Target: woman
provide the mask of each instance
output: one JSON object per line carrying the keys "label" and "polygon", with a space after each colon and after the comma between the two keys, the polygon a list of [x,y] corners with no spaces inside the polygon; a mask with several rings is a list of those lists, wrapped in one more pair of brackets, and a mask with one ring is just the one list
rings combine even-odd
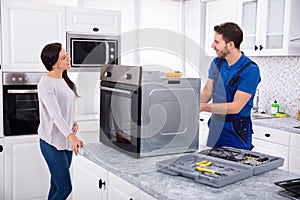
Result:
{"label": "woman", "polygon": [[72,191],[71,181],[69,168],[71,164],[72,156],[72,150],[77,156],[79,148],[83,146],[83,142],[77,138],[76,134],[78,129],[78,124],[74,121],[75,111],[75,102],[77,95],[75,84],[68,78],[66,69],[70,69],[70,58],[60,43],[51,43],[44,47],[41,53],[41,59],[44,65],[49,72],[44,76],[41,79],[38,85],[39,106],[40,114],[40,124],[38,129],[38,133],[40,138],[40,149],[47,163],[51,175],[50,190],[48,195],[48,199],[51,200],[66,199]]}

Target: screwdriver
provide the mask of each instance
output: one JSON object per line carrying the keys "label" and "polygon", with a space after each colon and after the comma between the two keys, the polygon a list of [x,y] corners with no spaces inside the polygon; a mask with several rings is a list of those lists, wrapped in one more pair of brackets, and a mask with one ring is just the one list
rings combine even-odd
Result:
{"label": "screwdriver", "polygon": [[226,174],[219,173],[215,171],[210,169],[197,167],[196,170],[202,173],[208,172],[206,173],[216,174],[222,176],[226,176]]}
{"label": "screwdriver", "polygon": [[195,165],[198,166],[211,166],[213,163],[212,162],[207,160],[202,160],[204,161],[196,162]]}

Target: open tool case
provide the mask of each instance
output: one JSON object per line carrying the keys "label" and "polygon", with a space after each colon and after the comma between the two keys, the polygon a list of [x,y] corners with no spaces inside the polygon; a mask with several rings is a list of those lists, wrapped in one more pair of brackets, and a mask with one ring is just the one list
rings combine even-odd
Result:
{"label": "open tool case", "polygon": [[283,165],[283,158],[276,157],[251,151],[227,147],[208,149],[197,153],[180,156],[180,157],[157,162],[157,167],[158,171],[177,176],[182,176],[190,178],[197,182],[216,187],[221,187],[235,182],[264,172],[279,167]]}

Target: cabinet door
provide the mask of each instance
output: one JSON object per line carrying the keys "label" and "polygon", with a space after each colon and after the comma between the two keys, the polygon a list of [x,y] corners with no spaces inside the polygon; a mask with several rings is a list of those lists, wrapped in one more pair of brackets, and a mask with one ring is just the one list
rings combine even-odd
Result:
{"label": "cabinet door", "polygon": [[65,8],[63,7],[30,3],[22,1],[15,1],[5,0],[1,2],[2,10],[1,9],[3,41],[2,47],[3,57],[3,71],[46,71],[40,59],[40,53],[45,44],[52,42],[60,42],[65,46]]}
{"label": "cabinet door", "polygon": [[76,7],[68,7],[66,8],[67,18],[67,31],[70,32],[84,33],[93,34],[102,34],[106,35],[115,34],[120,34],[120,13],[119,11],[115,11],[96,9]]}
{"label": "cabinet door", "polygon": [[4,199],[4,138],[0,138],[0,199]]}
{"label": "cabinet door", "polygon": [[211,48],[211,44],[213,43],[214,39],[215,32],[214,31],[214,26],[222,23],[231,21],[232,22],[237,22],[237,1],[235,0],[216,0],[218,1],[207,2],[206,5],[206,15],[205,36],[205,51],[208,56],[214,56],[216,55],[214,49]]}
{"label": "cabinet door", "polygon": [[242,0],[238,2],[238,18],[244,32],[244,40],[241,45],[241,50],[245,52],[249,56],[279,55],[287,55],[289,42],[290,17],[290,6],[291,0]]}
{"label": "cabinet door", "polygon": [[289,151],[290,133],[288,132],[270,128],[254,125],[253,128],[254,133],[253,138],[254,151],[255,151],[267,154],[284,158],[284,164],[281,168],[285,170],[288,170],[289,166]]}
{"label": "cabinet door", "polygon": [[139,189],[121,178],[109,172],[108,173],[108,179],[109,183],[108,190],[108,199],[111,200],[136,200],[140,199],[139,196]]}
{"label": "cabinet door", "polygon": [[98,165],[87,159],[79,155],[80,156],[74,156],[73,159],[73,195],[73,200],[91,199],[100,200],[106,200],[107,198],[107,170],[104,169]]}
{"label": "cabinet door", "polygon": [[41,153],[39,145],[39,139],[37,135],[31,136],[19,136],[5,137],[5,180],[5,199],[15,200],[38,199],[46,199],[48,195],[50,179],[48,168],[44,159]]}
{"label": "cabinet door", "polygon": [[207,142],[208,134],[209,134],[208,121],[210,118],[211,114],[209,113],[202,112],[200,113],[200,117],[199,121],[200,119],[199,127],[200,125],[199,132],[199,148],[201,148],[201,146],[206,146]]}
{"label": "cabinet door", "polygon": [[300,174],[300,134],[295,134],[291,133],[290,147],[289,152],[289,171],[293,172],[294,173]]}
{"label": "cabinet door", "polygon": [[281,167],[279,168],[286,170],[290,169],[289,168],[289,151],[288,146],[286,146],[278,144],[265,141],[255,138],[253,138],[253,144],[254,146],[253,151],[254,151],[267,154],[269,155],[276,156],[284,158],[284,165]]}

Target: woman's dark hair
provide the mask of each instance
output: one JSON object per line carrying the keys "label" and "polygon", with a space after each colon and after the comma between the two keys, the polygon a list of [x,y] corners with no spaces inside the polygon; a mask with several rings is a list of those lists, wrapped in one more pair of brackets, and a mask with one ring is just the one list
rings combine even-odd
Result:
{"label": "woman's dark hair", "polygon": [[221,24],[214,27],[214,31],[217,33],[222,35],[226,43],[233,41],[236,48],[239,49],[240,49],[240,45],[243,40],[243,33],[240,27],[236,24],[232,22],[227,22],[222,24]]}
{"label": "woman's dark hair", "polygon": [[[51,71],[53,66],[58,60],[59,56],[59,52],[61,51],[62,47],[63,46],[59,43],[49,43],[51,44],[47,44],[43,49],[40,56],[43,63],[45,67],[48,71]],[[77,93],[76,86],[70,79],[67,74],[67,70],[64,70],[62,74],[63,79],[65,80],[67,84],[75,94],[78,98],[79,95]]]}

